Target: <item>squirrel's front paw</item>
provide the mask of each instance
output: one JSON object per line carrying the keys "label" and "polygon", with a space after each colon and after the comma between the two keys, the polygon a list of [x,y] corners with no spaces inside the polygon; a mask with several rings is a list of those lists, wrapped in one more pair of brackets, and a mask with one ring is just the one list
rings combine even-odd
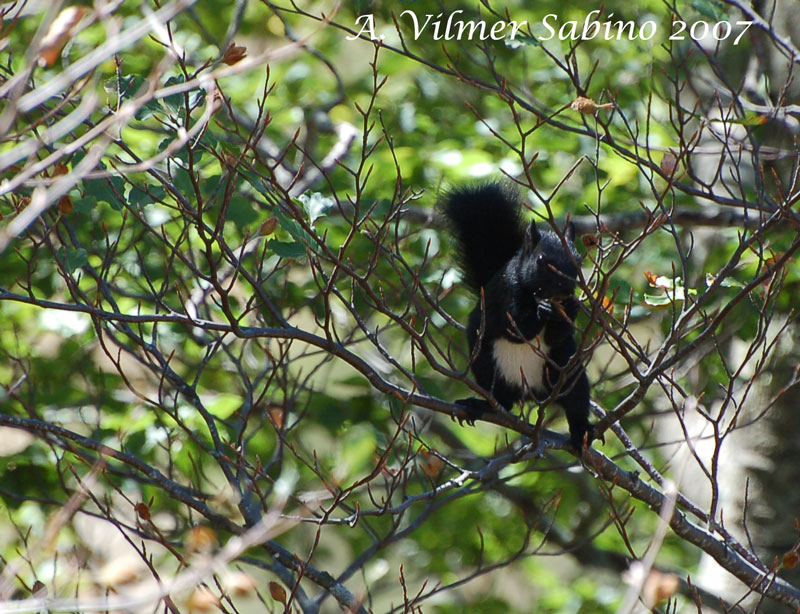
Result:
{"label": "squirrel's front paw", "polygon": [[539,300],[537,303],[537,316],[542,320],[546,321],[551,320],[557,311],[556,307],[555,307],[551,301],[547,300]]}
{"label": "squirrel's front paw", "polygon": [[462,408],[461,412],[456,412],[450,417],[462,424],[465,422],[470,425],[474,426],[475,421],[482,418],[486,414],[492,412],[491,404],[485,399],[472,397],[463,399],[456,400],[455,404]]}

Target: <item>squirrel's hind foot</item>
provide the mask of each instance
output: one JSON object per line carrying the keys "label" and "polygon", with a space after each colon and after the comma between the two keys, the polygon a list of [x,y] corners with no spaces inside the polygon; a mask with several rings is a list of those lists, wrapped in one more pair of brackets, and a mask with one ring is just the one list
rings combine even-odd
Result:
{"label": "squirrel's hind foot", "polygon": [[582,451],[584,443],[589,447],[591,447],[594,440],[599,440],[604,446],[605,442],[604,433],[596,433],[594,424],[587,424],[585,429],[580,429],[575,432],[570,432],[570,438],[572,446],[578,451]]}

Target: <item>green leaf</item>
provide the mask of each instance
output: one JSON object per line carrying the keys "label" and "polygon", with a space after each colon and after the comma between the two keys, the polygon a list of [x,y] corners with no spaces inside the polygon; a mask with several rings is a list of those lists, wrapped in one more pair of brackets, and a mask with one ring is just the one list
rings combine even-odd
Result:
{"label": "green leaf", "polygon": [[505,40],[505,45],[513,49],[525,46],[534,46],[541,47],[542,43],[534,36],[518,32],[512,41],[510,38]]}
{"label": "green leaf", "polygon": [[106,202],[115,210],[119,211],[123,208],[124,202],[120,199],[123,198],[125,184],[121,177],[110,177],[112,178],[92,179],[84,180],[85,192],[87,197],[92,198],[97,202]]}
{"label": "green leaf", "polygon": [[298,243],[308,243],[308,245],[313,247],[314,242],[308,233],[302,228],[298,222],[287,217],[282,213],[278,211],[275,211],[275,215],[279,219],[281,228],[288,232]]}
{"label": "green leaf", "polygon": [[673,303],[673,300],[668,296],[666,294],[656,295],[645,294],[643,299],[645,304],[652,307],[662,307],[667,306]]}
{"label": "green leaf", "polygon": [[115,77],[107,79],[103,85],[105,91],[111,94],[119,94],[121,102],[130,97],[144,85],[144,79],[137,75],[123,75],[118,79]]}
{"label": "green leaf", "polygon": [[[735,279],[730,277],[727,277],[720,282],[720,287],[726,287],[743,288],[744,284]],[[706,273],[706,285],[711,286],[714,282],[716,280],[716,276],[710,273]]]}
{"label": "green leaf", "polygon": [[[177,93],[164,97],[163,102],[172,113],[178,112],[184,108],[184,93]],[[165,84],[165,88],[173,85],[185,83],[185,79],[183,75],[178,75],[168,79]]]}
{"label": "green leaf", "polygon": [[702,15],[716,21],[727,21],[727,16],[726,12],[720,3],[715,0],[694,0],[692,3],[692,8]]}
{"label": "green leaf", "polygon": [[249,185],[259,193],[268,198],[268,200],[272,200],[273,196],[270,190],[268,190],[262,180],[255,174],[250,171],[241,169],[238,169],[239,174],[243,177],[248,185]]}
{"label": "green leaf", "polygon": [[85,249],[81,248],[72,248],[62,247],[58,249],[56,254],[57,258],[62,264],[65,270],[68,274],[72,274],[77,269],[88,263],[88,255]]}
{"label": "green leaf", "polygon": [[697,294],[697,290],[691,288],[687,289],[679,285],[677,285],[672,288],[664,290],[664,294],[656,295],[644,294],[644,300],[645,304],[658,307],[670,304],[675,301],[681,301],[685,300],[687,295],[694,296]]}
{"label": "green leaf", "polygon": [[[138,75],[124,75],[118,79],[112,78],[105,81],[104,88],[109,93],[119,95],[119,103],[132,99],[138,92],[144,91],[145,85],[145,79]],[[163,110],[157,100],[150,100],[140,107],[134,116],[137,120],[142,121],[152,116],[153,114]]]}
{"label": "green leaf", "polygon": [[77,213],[87,213],[96,207],[97,203],[96,199],[89,197],[85,197],[73,201],[73,211]]}
{"label": "green leaf", "polygon": [[221,199],[224,188],[221,175],[217,174],[207,176],[204,174],[197,173],[200,184],[200,190],[207,207],[212,209],[218,207],[218,201]]}
{"label": "green leaf", "polygon": [[301,244],[293,242],[286,242],[275,240],[270,240],[268,243],[268,247],[278,255],[283,258],[299,258],[306,255],[306,248]]}
{"label": "green leaf", "polygon": [[[199,142],[209,149],[216,150],[219,146],[219,139],[209,131],[203,132],[203,134]],[[195,147],[195,152],[201,151],[200,148]]]}
{"label": "green leaf", "polygon": [[232,221],[238,230],[241,231],[246,227],[256,222],[260,218],[259,213],[255,208],[251,200],[238,194],[232,197],[228,206],[226,219]]}
{"label": "green leaf", "polygon": [[161,186],[146,186],[147,192],[137,186],[132,186],[127,197],[130,204],[139,208],[143,208],[145,206],[164,199],[166,195],[165,189]]}
{"label": "green leaf", "polygon": [[203,105],[205,103],[206,95],[206,91],[202,89],[194,91],[189,94],[189,104],[193,109]]}
{"label": "green leaf", "polygon": [[143,121],[158,113],[164,112],[162,108],[157,100],[152,99],[148,101],[138,109],[134,116],[136,120]]}
{"label": "green leaf", "polygon": [[335,205],[335,201],[332,197],[327,197],[318,192],[307,192],[294,200],[302,206],[312,227],[316,220],[323,215]]}
{"label": "green leaf", "polygon": [[182,195],[192,200],[194,199],[195,189],[188,171],[182,168],[180,168],[173,173],[173,181],[176,188]]}
{"label": "green leaf", "polygon": [[354,3],[354,8],[355,14],[359,16],[368,11],[370,4],[370,0],[356,0]]}
{"label": "green leaf", "polygon": [[[185,146],[179,149],[171,154],[170,159],[176,159],[184,163],[188,163],[188,153]],[[173,138],[166,138],[160,142],[157,149],[159,153],[164,152],[167,148],[174,140]]]}

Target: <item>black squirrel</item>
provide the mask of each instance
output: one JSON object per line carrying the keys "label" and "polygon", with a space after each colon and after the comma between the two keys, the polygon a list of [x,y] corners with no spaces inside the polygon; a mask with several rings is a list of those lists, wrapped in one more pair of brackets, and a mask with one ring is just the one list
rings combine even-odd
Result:
{"label": "black squirrel", "polygon": [[[565,409],[572,445],[581,451],[586,435],[589,446],[596,437],[589,421],[590,386],[583,365],[576,360],[566,373],[564,369],[576,352],[573,323],[579,308],[575,293],[580,258],[573,244],[576,228],[569,222],[563,233],[564,241],[552,230],[540,230],[534,221],[523,223],[521,206],[517,192],[508,185],[494,182],[452,189],[441,199],[439,207],[448,220],[457,243],[459,260],[466,285],[480,297],[483,289],[483,297],[469,315],[467,333],[473,373],[478,384],[491,393],[499,404],[508,410],[523,399],[544,400],[557,390],[557,401]],[[481,398],[459,399],[470,421],[492,411],[489,400]]]}

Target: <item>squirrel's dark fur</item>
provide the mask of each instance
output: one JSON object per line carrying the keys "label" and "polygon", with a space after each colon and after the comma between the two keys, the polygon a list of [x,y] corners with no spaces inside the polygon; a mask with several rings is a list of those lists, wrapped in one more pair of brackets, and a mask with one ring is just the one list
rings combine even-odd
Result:
{"label": "squirrel's dark fur", "polygon": [[[561,239],[554,231],[538,229],[534,221],[526,226],[517,194],[511,187],[498,183],[456,188],[445,194],[438,206],[449,222],[458,247],[458,256],[466,285],[479,296],[483,288],[483,310],[480,298],[468,319],[467,332],[473,372],[479,385],[491,393],[499,404],[510,410],[516,402],[530,398],[542,401],[557,390],[557,400],[566,412],[572,444],[579,450],[587,433],[589,445],[595,437],[589,421],[590,386],[582,364],[578,360],[564,370],[576,352],[573,323],[578,311],[578,302],[574,295],[580,258],[574,247],[574,225],[568,224]],[[490,402],[480,397],[458,400],[473,421],[492,409]]]}

